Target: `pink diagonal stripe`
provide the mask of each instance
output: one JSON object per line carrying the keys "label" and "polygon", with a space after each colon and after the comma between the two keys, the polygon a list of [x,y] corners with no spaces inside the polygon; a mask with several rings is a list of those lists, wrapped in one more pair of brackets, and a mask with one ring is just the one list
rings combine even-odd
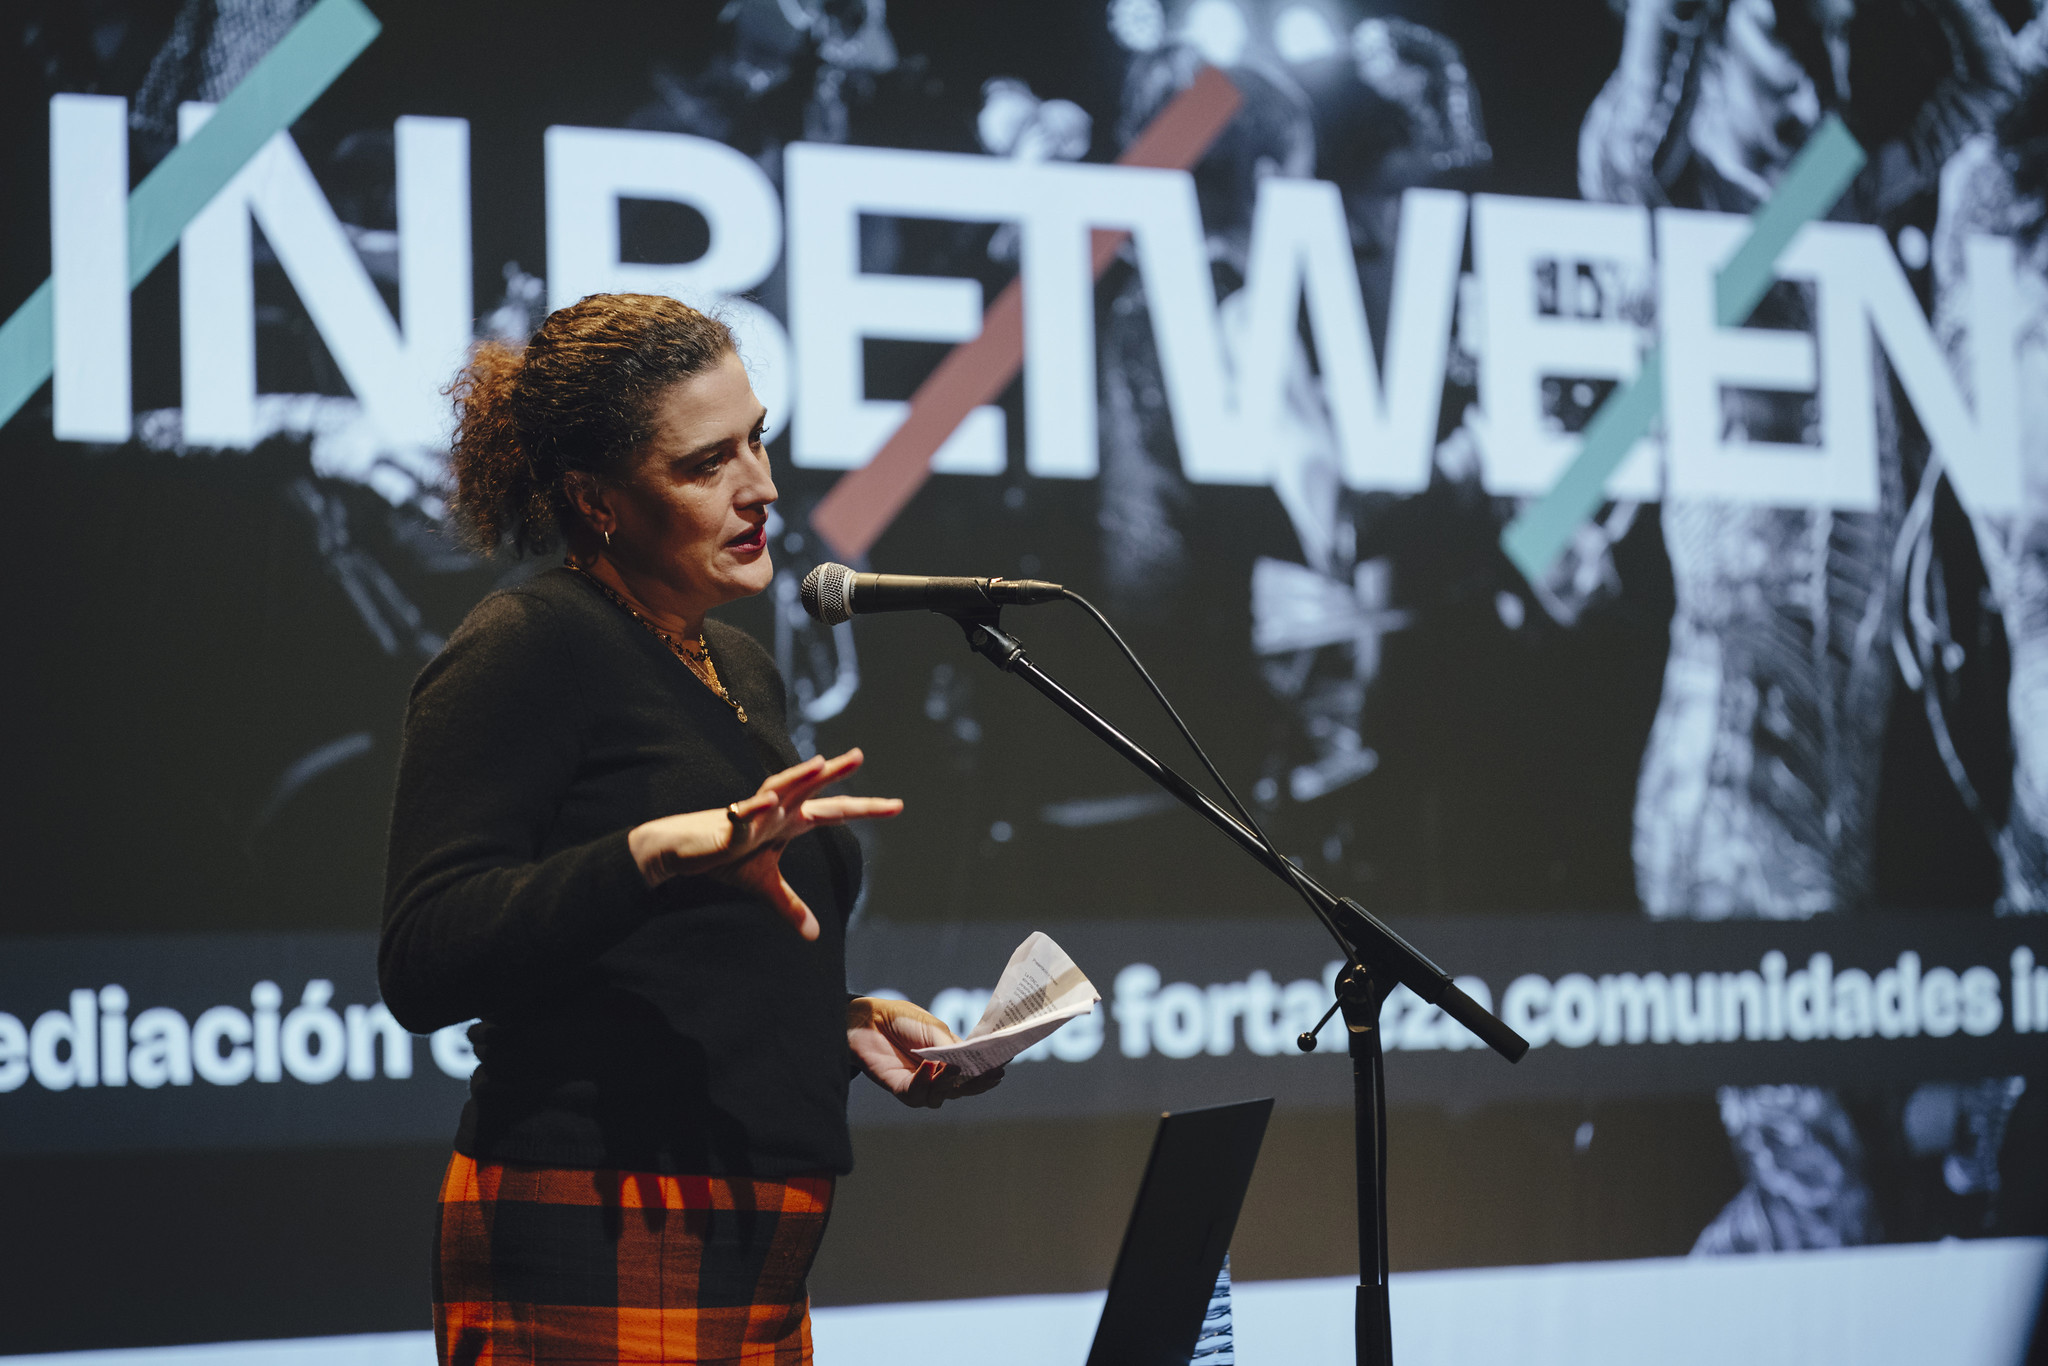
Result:
{"label": "pink diagonal stripe", "polygon": [[[933,455],[974,408],[994,401],[1018,373],[1023,364],[1023,312],[1021,282],[1013,280],[986,311],[980,335],[954,348],[913,395],[907,417],[867,466],[846,473],[812,512],[812,525],[838,555],[851,561],[865,554],[927,479]],[[1117,160],[1122,165],[1186,170],[1199,162],[1240,108],[1243,99],[1234,84],[1216,68],[1204,68],[1192,84],[1161,111]],[[1091,234],[1092,264],[1097,278],[1107,269],[1128,233],[1098,230]]]}

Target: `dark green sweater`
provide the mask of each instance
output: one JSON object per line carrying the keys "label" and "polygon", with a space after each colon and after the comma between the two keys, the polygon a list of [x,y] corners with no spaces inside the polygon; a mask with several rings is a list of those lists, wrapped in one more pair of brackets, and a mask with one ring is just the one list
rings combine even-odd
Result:
{"label": "dark green sweater", "polygon": [[793,842],[781,860],[785,875],[820,919],[821,938],[808,943],[771,907],[709,878],[678,878],[650,891],[626,848],[629,829],[656,816],[720,807],[751,794],[768,773],[798,761],[786,733],[784,686],[767,653],[746,633],[713,621],[706,634],[722,680],[748,711],[745,725],[654,636],[578,575],[557,568],[482,601],[416,681],[408,708],[390,840],[379,976],[385,1001],[401,1024],[419,1033],[480,1016],[470,1033],[479,1061],[455,1146],[478,1160],[774,1178],[849,1169],[843,932],[861,877],[857,844],[843,829],[818,830]]}

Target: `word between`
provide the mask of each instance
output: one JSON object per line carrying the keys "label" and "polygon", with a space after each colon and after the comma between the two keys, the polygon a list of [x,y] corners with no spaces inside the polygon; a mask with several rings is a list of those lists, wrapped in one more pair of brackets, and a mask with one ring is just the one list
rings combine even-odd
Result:
{"label": "word between", "polygon": [[[1662,356],[1662,450],[1641,442],[1606,485],[1611,497],[1693,496],[1776,505],[1876,509],[1882,484],[1875,360],[1881,348],[1965,506],[1979,515],[2019,510],[2018,259],[2009,240],[1966,239],[1955,301],[1969,338],[1958,379],[1880,227],[1813,221],[1794,237],[1774,271],[1813,293],[1811,331],[1722,326],[1714,310],[1719,268],[1750,230],[1742,216],[1420,189],[1402,194],[1382,342],[1368,319],[1343,195],[1331,182],[1266,176],[1257,191],[1244,287],[1218,300],[1192,177],[1156,167],[1031,162],[900,149],[796,143],[787,148],[781,191],[752,159],[714,140],[667,132],[554,126],[543,135],[548,307],[606,290],[666,293],[716,307],[733,327],[774,423],[791,413],[796,466],[860,469],[904,421],[906,404],[868,397],[863,345],[868,339],[960,344],[982,333],[985,301],[976,280],[864,269],[860,223],[870,218],[1018,224],[1023,314],[1025,472],[1041,478],[1093,478],[1099,471],[1097,328],[1091,232],[1127,231],[1183,475],[1193,483],[1267,486],[1277,473],[1269,434],[1294,419],[1297,392],[1315,393],[1342,481],[1353,490],[1417,493],[1430,481],[1450,353],[1475,359],[1478,401],[1468,419],[1487,489],[1505,497],[1549,492],[1581,446],[1545,395],[1633,381],[1649,344]],[[255,224],[347,384],[389,450],[445,451],[445,385],[474,334],[468,121],[406,116],[394,124],[396,229],[373,237],[396,261],[396,316],[362,258],[363,228],[341,222],[287,131],[276,133],[179,234],[178,254],[182,443],[247,448],[266,435],[256,382]],[[64,94],[51,101],[53,435],[64,440],[123,442],[133,433],[127,108],[119,97]],[[618,205],[641,198],[684,203],[703,215],[711,241],[699,258],[665,265],[624,259]],[[1797,442],[1758,441],[1727,430],[1720,413],[1727,388],[1814,394],[1817,429]],[[1010,466],[1001,412],[974,409],[933,458],[940,473],[1003,475]],[[748,297],[780,267],[787,277],[787,320]],[[182,106],[180,138],[196,137],[213,110]],[[1304,316],[1316,370],[1298,339]]]}

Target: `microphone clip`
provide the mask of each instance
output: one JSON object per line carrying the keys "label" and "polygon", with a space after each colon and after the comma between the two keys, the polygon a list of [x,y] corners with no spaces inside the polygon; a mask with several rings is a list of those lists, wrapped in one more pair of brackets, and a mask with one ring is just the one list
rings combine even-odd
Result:
{"label": "microphone clip", "polygon": [[1006,672],[1013,672],[1017,663],[1025,659],[1025,650],[1020,642],[1002,630],[1000,622],[1001,606],[992,603],[972,608],[944,612],[962,627],[969,647]]}

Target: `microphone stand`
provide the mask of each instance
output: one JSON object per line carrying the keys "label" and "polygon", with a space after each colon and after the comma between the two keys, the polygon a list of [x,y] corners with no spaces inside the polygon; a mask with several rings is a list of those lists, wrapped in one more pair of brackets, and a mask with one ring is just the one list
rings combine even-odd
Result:
{"label": "microphone stand", "polygon": [[[1003,670],[1023,679],[1172,795],[1205,818],[1276,875],[1300,891],[1346,958],[1332,1010],[1343,1012],[1353,1073],[1360,1280],[1354,1309],[1357,1366],[1391,1366],[1391,1320],[1388,1293],[1384,1062],[1378,1023],[1381,1004],[1396,984],[1403,984],[1459,1021],[1510,1062],[1518,1062],[1528,1049],[1527,1041],[1455,986],[1448,975],[1354,899],[1336,896],[1302,869],[1282,861],[1251,828],[1121,732],[1032,663],[1020,642],[1000,629],[1000,607],[990,606],[951,614],[964,630],[970,647]],[[1313,1048],[1320,1024],[1298,1040],[1304,1052]]]}

